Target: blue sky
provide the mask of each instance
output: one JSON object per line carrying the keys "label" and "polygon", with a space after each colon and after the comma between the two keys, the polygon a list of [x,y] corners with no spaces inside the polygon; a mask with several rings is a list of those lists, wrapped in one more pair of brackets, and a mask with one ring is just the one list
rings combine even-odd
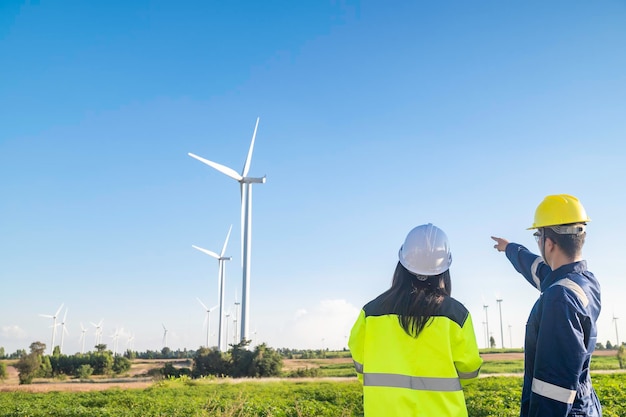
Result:
{"label": "blue sky", "polygon": [[[473,314],[479,346],[484,346],[484,304],[488,304],[489,330],[501,345],[495,294],[501,295],[505,345],[522,346],[525,319],[538,295],[492,247],[491,234],[536,248],[529,227],[536,205],[548,194],[569,193],[578,196],[591,216],[584,256],[603,286],[603,310],[599,324],[599,340],[615,342],[614,314],[626,323],[621,257],[624,250],[624,180],[626,89],[626,6],[621,2],[373,2],[369,1],[263,2],[147,1],[94,3],[8,0],[0,3],[0,283],[0,343],[9,353],[38,340],[50,344],[52,323],[38,314],[53,314],[63,302],[68,309],[64,353],[79,352],[80,322],[87,328],[87,349],[95,342],[92,323],[103,320],[104,342],[112,346],[112,333],[121,330],[120,350],[132,333],[136,350],[161,350],[164,323],[170,348],[196,348],[205,342],[204,313],[196,297],[211,306],[217,303],[217,261],[191,248],[192,244],[219,252],[231,223],[234,229],[227,251],[227,300],[231,305],[241,292],[239,186],[231,179],[187,156],[188,151],[241,172],[257,116],[260,120],[250,174],[267,177],[267,184],[254,185],[250,324],[255,340],[276,347],[341,348],[361,306],[389,286],[399,247],[410,228],[430,221],[448,232],[453,252],[453,293]],[[217,329],[217,316],[211,315],[211,334]]]}

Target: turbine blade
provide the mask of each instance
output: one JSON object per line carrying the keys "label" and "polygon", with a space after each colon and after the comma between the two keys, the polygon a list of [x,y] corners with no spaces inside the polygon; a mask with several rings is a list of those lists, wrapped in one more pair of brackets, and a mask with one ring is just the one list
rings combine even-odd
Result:
{"label": "turbine blade", "polygon": [[39,314],[39,316],[47,318],[53,318],[55,317],[51,315]]}
{"label": "turbine blade", "polygon": [[196,297],[198,301],[204,309],[204,310],[208,310],[208,307],[197,297]]}
{"label": "turbine blade", "polygon": [[220,258],[224,256],[229,239],[232,229],[232,223],[231,225],[228,232],[225,242],[220,255]]}
{"label": "turbine blade", "polygon": [[259,117],[257,117],[257,118],[252,138],[251,143],[249,150],[243,170],[242,175],[244,177],[246,177],[248,173],[250,167],[253,150],[258,126],[259,122]]}
{"label": "turbine blade", "polygon": [[192,153],[188,153],[189,156],[202,162],[210,166],[228,176],[238,181],[241,181],[243,177],[233,169],[225,166],[203,158],[196,155]]}
{"label": "turbine blade", "polygon": [[68,309],[66,308],[63,319],[63,322],[67,321],[66,320],[67,315],[68,311]]}
{"label": "turbine blade", "polygon": [[213,252],[194,245],[192,245],[192,247],[204,253],[217,259],[221,258],[220,257],[219,255]]}
{"label": "turbine blade", "polygon": [[215,306],[209,309],[209,313],[210,312],[217,308],[219,305],[215,305]]}
{"label": "turbine blade", "polygon": [[63,302],[57,311],[54,316],[55,316],[55,317],[59,315],[60,312],[64,305],[64,304]]}

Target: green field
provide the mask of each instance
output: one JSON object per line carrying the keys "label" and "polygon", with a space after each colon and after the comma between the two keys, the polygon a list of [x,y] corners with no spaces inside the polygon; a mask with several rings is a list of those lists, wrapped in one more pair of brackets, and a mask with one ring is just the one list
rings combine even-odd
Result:
{"label": "green field", "polygon": [[[54,392],[45,394],[18,392],[0,392],[0,416],[5,417],[175,417],[259,417],[339,417],[362,416],[361,384],[352,378],[344,382],[310,381],[305,382],[295,381],[269,382],[265,381],[218,383],[184,379],[163,381],[143,390],[128,390],[112,389],[105,391],[79,392]],[[479,380],[465,390],[470,417],[517,417],[522,381],[521,377],[487,377]],[[594,375],[594,384],[603,404],[605,417],[620,417],[626,415],[626,374]]]}

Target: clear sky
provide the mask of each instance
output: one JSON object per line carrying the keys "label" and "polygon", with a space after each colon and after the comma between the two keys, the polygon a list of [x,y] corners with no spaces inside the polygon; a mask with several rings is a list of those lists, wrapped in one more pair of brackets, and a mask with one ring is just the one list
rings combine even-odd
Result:
{"label": "clear sky", "polygon": [[[625,251],[626,63],[626,6],[622,1],[444,1],[440,2],[368,1],[107,1],[3,1],[0,7],[0,344],[10,353],[37,340],[50,345],[52,320],[40,317],[68,307],[64,353],[80,352],[81,322],[87,329],[87,348],[94,346],[94,324],[103,319],[104,341],[111,347],[115,330],[121,332],[119,351],[133,334],[135,350],[161,350],[165,324],[170,349],[195,349],[205,343],[204,312],[196,297],[211,306],[217,303],[217,261],[191,248],[193,244],[219,252],[231,223],[234,229],[226,254],[233,257],[226,270],[227,310],[241,294],[240,199],[237,182],[186,155],[189,151],[241,172],[257,117],[261,117],[249,175],[267,177],[267,184],[254,184],[250,317],[253,342],[292,348],[342,348],[361,306],[388,288],[404,236],[415,225],[431,222],[447,231],[453,252],[453,296],[466,305],[473,316],[479,346],[485,346],[485,303],[491,334],[501,346],[496,295],[501,297],[504,346],[522,346],[525,320],[538,294],[493,247],[491,234],[537,248],[529,230],[535,208],[546,194],[569,193],[579,197],[591,218],[584,255],[603,287],[603,310],[599,322],[599,341],[616,340],[613,315],[626,341],[626,291],[622,259]],[[217,330],[217,314],[211,314],[211,334]]]}

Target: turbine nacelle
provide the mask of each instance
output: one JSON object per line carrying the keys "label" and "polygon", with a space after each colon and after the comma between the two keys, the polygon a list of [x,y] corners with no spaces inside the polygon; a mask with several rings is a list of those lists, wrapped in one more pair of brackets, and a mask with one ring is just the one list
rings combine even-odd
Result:
{"label": "turbine nacelle", "polygon": [[238,181],[241,183],[260,183],[262,184],[266,182],[266,177],[265,174],[262,178],[245,177]]}

